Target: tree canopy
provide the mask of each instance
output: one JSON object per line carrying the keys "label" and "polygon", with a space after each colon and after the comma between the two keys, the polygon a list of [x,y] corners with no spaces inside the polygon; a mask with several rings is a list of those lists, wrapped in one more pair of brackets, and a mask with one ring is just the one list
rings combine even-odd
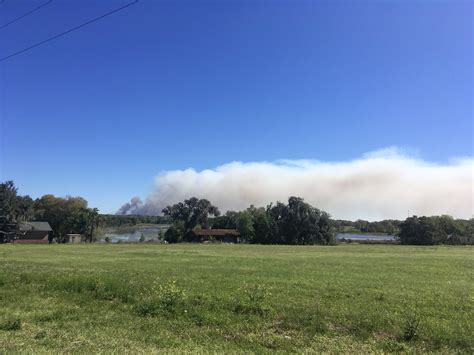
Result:
{"label": "tree canopy", "polygon": [[268,244],[297,244],[301,245],[310,244],[329,244],[333,242],[333,232],[330,223],[330,217],[327,213],[316,208],[305,202],[302,198],[296,197],[289,197],[287,205],[281,202],[277,202],[269,205],[265,208],[258,208],[251,206],[244,211],[238,212],[231,211],[213,221],[213,227],[218,228],[233,228],[238,229],[243,240],[251,243]]}
{"label": "tree canopy", "polygon": [[49,223],[52,229],[50,236],[50,241],[64,242],[67,233],[77,233],[85,235],[89,241],[93,240],[94,233],[100,221],[100,217],[97,209],[93,208],[88,208],[88,204],[86,200],[80,197],[57,197],[53,195],[45,195],[33,201],[31,197],[18,195],[17,189],[12,181],[7,181],[0,184],[0,234],[3,236],[0,241],[9,241],[13,237],[6,238],[5,235],[11,235],[15,232],[17,223],[23,221],[45,221]]}
{"label": "tree canopy", "polygon": [[186,230],[189,231],[199,225],[203,227],[207,227],[208,220],[209,216],[219,216],[220,212],[218,208],[210,203],[207,199],[200,199],[193,197],[184,201],[167,207],[162,210],[163,214],[170,217],[173,222],[182,221]]}
{"label": "tree canopy", "polygon": [[402,244],[429,245],[449,243],[460,243],[460,237],[467,238],[468,243],[473,238],[474,230],[474,219],[468,220],[456,220],[450,216],[444,215],[442,216],[436,216],[428,217],[424,216],[420,217],[415,216],[407,218],[405,221],[400,224],[400,230],[399,239]]}

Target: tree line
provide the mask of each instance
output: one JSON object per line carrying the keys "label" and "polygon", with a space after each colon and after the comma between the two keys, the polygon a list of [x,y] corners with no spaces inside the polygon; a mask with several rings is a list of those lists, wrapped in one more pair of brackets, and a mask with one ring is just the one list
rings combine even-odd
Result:
{"label": "tree line", "polygon": [[398,235],[402,221],[396,220],[386,220],[370,222],[365,220],[359,220],[354,221],[340,220],[331,220],[331,224],[337,232],[344,233],[370,233],[379,234]]}
{"label": "tree line", "polygon": [[115,215],[99,214],[97,208],[88,208],[88,203],[83,197],[58,197],[48,194],[34,200],[28,195],[23,196],[18,194],[18,190],[13,181],[0,182],[0,243],[9,242],[17,235],[18,223],[26,221],[45,221],[49,223],[52,229],[50,233],[50,241],[61,243],[66,241],[67,234],[83,234],[90,243],[95,240],[99,228],[129,226],[134,226],[140,224],[166,224],[170,222],[169,218],[162,216],[124,215]]}
{"label": "tree line", "polygon": [[165,240],[171,243],[194,241],[192,230],[198,228],[234,229],[238,230],[243,241],[248,243],[271,244],[307,245],[316,244],[333,244],[335,240],[335,234],[339,232],[352,233],[383,233],[393,235],[403,244],[427,245],[444,244],[474,244],[474,220],[455,219],[450,216],[410,217],[404,221],[394,220],[387,220],[372,222],[361,220],[354,221],[334,220],[330,218],[329,214],[312,206],[299,197],[290,197],[287,204],[281,202],[258,208],[252,205],[243,211],[229,211],[221,215],[219,209],[206,199],[198,199],[194,197],[167,207],[163,210],[163,214],[174,222],[165,235]]}
{"label": "tree line", "polygon": [[165,234],[165,240],[172,243],[193,240],[192,229],[197,228],[233,229],[239,230],[241,239],[246,243],[303,245],[318,244],[329,244],[334,243],[334,234],[331,228],[329,214],[312,206],[299,197],[290,197],[287,203],[277,202],[266,207],[259,208],[252,206],[243,211],[229,211],[221,216],[218,208],[205,199],[198,199],[194,197],[177,204],[169,206],[163,209],[163,214],[171,218],[173,224]]}
{"label": "tree line", "polygon": [[442,216],[423,217],[413,216],[408,218],[403,222],[400,223],[400,231],[398,236],[401,244],[428,245],[447,244],[474,244],[474,219],[467,220],[459,219],[455,219],[450,216],[444,215]]}
{"label": "tree line", "polygon": [[86,200],[80,197],[67,197],[63,198],[48,194],[34,200],[29,196],[20,196],[17,189],[12,181],[7,181],[0,184],[0,242],[8,242],[15,238],[15,234],[18,223],[25,221],[45,221],[49,223],[52,229],[49,235],[50,241],[65,242],[66,235],[78,233],[83,235],[92,243],[94,234],[99,224],[100,218],[97,208],[89,208]]}
{"label": "tree line", "polygon": [[128,215],[106,214],[101,214],[101,227],[107,228],[108,227],[134,226],[141,224],[170,224],[170,219],[164,216],[158,216],[136,215]]}
{"label": "tree line", "polygon": [[48,194],[34,200],[29,196],[20,196],[12,180],[0,184],[0,242],[7,242],[14,237],[17,224],[22,221],[47,221],[53,230],[50,234],[50,241],[64,242],[67,234],[83,234],[89,241],[93,241],[99,226],[108,227],[132,226],[143,223],[152,224],[172,224],[163,238],[170,243],[193,241],[192,229],[198,228],[237,229],[241,238],[246,243],[303,245],[320,244],[333,244],[336,232],[357,233],[384,233],[396,235],[401,244],[433,245],[438,244],[473,244],[474,220],[455,219],[449,216],[409,217],[405,221],[389,220],[374,222],[359,220],[355,221],[335,220],[330,218],[329,214],[312,206],[299,197],[290,197],[286,203],[278,202],[269,204],[265,207],[256,207],[252,205],[242,211],[228,211],[222,215],[217,207],[207,200],[193,197],[163,209],[163,216],[121,215],[99,215],[97,208],[89,208],[86,200],[80,197],[58,197]]}

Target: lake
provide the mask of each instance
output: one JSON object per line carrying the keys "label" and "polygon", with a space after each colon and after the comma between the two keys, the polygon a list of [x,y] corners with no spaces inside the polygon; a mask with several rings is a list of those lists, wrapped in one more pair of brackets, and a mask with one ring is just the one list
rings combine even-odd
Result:
{"label": "lake", "polygon": [[[128,242],[138,242],[143,234],[145,241],[154,241],[159,242],[159,232],[165,232],[169,227],[169,225],[158,225],[154,226],[150,226],[133,228],[123,230],[115,229],[107,230],[101,238],[101,242],[105,242],[105,238],[109,238],[111,243]],[[345,233],[336,233],[336,239],[339,240],[344,239],[357,241],[355,240],[382,241],[392,241],[397,239],[394,235],[380,234],[367,234]]]}
{"label": "lake", "polygon": [[101,238],[100,242],[105,242],[106,237],[107,239],[108,237],[111,243],[128,242],[138,242],[143,234],[145,242],[150,241],[154,241],[159,242],[159,233],[162,232],[164,233],[169,227],[169,225],[157,225],[150,227],[151,226],[144,227],[130,228],[125,230],[115,229],[107,230]]}
{"label": "lake", "polygon": [[350,240],[360,240],[379,241],[391,241],[396,240],[396,236],[392,235],[384,234],[366,234],[346,233],[337,233],[336,235],[336,239],[339,240],[343,239]]}

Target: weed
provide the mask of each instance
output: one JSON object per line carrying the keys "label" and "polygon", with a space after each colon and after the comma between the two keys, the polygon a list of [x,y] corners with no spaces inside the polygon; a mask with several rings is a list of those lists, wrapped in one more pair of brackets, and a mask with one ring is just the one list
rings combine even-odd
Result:
{"label": "weed", "polygon": [[415,340],[418,338],[420,330],[420,316],[415,312],[409,315],[406,319],[403,332],[403,337],[402,335],[403,340],[407,342]]}
{"label": "weed", "polygon": [[20,330],[22,326],[21,319],[20,319],[16,317],[8,317],[4,319],[0,319],[0,330],[13,331]]}
{"label": "weed", "polygon": [[240,288],[238,294],[235,298],[235,304],[234,311],[237,313],[248,314],[252,314],[263,315],[269,313],[272,309],[267,303],[267,298],[271,295],[269,287],[263,284],[258,284],[252,285],[244,284],[244,286]]}
{"label": "weed", "polygon": [[381,291],[376,294],[375,299],[376,300],[380,302],[384,301],[386,298],[385,293],[382,291]]}
{"label": "weed", "polygon": [[155,281],[150,289],[146,292],[142,294],[142,299],[137,303],[136,308],[139,315],[146,316],[155,316],[159,314],[174,314],[178,307],[184,305],[186,298],[186,294],[184,290],[177,285],[176,281],[171,281],[165,284],[161,284]]}

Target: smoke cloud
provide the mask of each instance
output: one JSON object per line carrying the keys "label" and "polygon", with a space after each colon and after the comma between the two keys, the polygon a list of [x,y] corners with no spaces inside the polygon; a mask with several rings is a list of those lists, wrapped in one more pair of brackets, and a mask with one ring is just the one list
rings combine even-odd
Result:
{"label": "smoke cloud", "polygon": [[408,215],[433,215],[448,214],[458,218],[471,218],[474,213],[474,191],[473,187],[474,161],[472,157],[453,160],[446,164],[434,164],[412,156],[396,148],[390,148],[366,154],[358,159],[345,162],[326,162],[306,160],[288,160],[273,162],[253,162],[249,163],[235,162],[219,166],[213,169],[198,171],[191,168],[183,170],[165,171],[156,177],[154,188],[144,203],[127,203],[118,212],[146,214],[160,214],[163,208],[193,196],[207,199],[220,208],[221,212],[246,209],[250,204],[257,206],[264,206],[273,201],[286,201],[289,196],[299,196],[312,205],[328,212],[335,218],[352,220],[361,219],[373,220],[390,219],[404,219]]}
{"label": "smoke cloud", "polygon": [[116,214],[121,215],[140,214],[141,212],[140,210],[143,205],[143,204],[142,200],[138,197],[133,197],[130,202],[128,202],[122,205]]}

